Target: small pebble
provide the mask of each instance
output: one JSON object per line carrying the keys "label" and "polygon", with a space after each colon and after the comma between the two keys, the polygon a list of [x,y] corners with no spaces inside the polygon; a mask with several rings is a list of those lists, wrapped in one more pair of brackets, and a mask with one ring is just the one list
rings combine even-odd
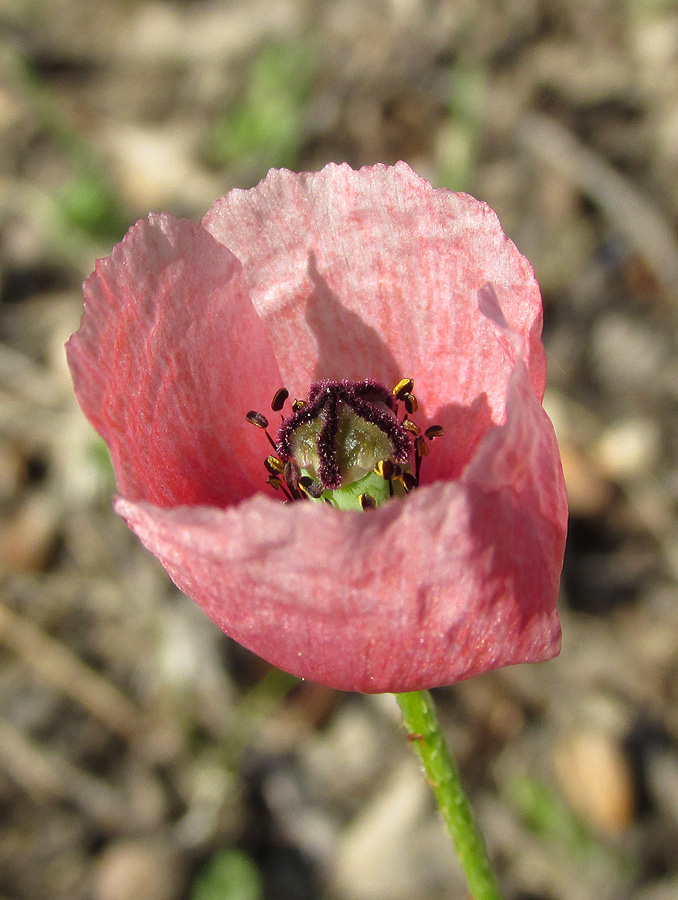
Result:
{"label": "small pebble", "polygon": [[94,867],[93,900],[170,900],[175,900],[183,893],[184,881],[178,856],[169,848],[159,843],[147,841],[122,840],[108,845],[99,857]]}
{"label": "small pebble", "polygon": [[588,518],[602,515],[609,507],[613,497],[613,491],[610,482],[605,478],[598,465],[590,457],[573,445],[561,440],[560,445],[561,458],[567,491],[570,513],[583,518]]}
{"label": "small pebble", "polygon": [[649,419],[637,418],[630,418],[609,425],[594,448],[594,455],[603,472],[610,478],[623,481],[651,470],[659,458],[661,435],[657,423]]}
{"label": "small pebble", "polygon": [[633,821],[635,804],[632,772],[630,765],[617,740],[603,732],[591,730],[583,730],[567,737],[555,750],[554,768],[562,789],[573,807],[586,822],[598,831],[610,837],[620,833]]}
{"label": "small pebble", "polygon": [[9,517],[0,524],[0,571],[25,572],[38,572],[44,568],[56,536],[58,511],[51,495],[35,493],[27,496],[20,507]]}

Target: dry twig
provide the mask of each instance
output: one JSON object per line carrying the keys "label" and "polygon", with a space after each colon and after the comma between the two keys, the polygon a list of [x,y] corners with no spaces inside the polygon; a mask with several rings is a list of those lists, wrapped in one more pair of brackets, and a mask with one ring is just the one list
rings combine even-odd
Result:
{"label": "dry twig", "polygon": [[550,166],[598,205],[612,224],[642,256],[658,280],[670,295],[678,288],[678,245],[671,228],[653,204],[593,151],[580,143],[574,135],[554,120],[542,115],[529,114],[519,121],[517,135],[519,142],[530,154]]}
{"label": "dry twig", "polygon": [[44,679],[81,705],[93,716],[104,723],[115,733],[128,740],[141,730],[142,715],[135,705],[108,680],[81,661],[65,646],[45,633],[24,617],[0,603],[0,642],[18,654],[24,663],[29,666],[38,677]]}
{"label": "dry twig", "polygon": [[31,742],[18,729],[0,718],[0,766],[35,800],[70,800],[101,827],[108,829],[120,828],[125,823],[126,811],[117,792],[104,782],[85,772],[55,752],[46,750]]}

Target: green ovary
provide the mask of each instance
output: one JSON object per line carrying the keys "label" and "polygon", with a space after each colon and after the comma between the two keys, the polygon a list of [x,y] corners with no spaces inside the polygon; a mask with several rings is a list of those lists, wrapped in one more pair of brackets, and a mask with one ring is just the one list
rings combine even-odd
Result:
{"label": "green ovary", "polygon": [[[378,507],[391,496],[389,490],[389,482],[374,471],[371,471],[360,479],[334,490],[325,490],[319,499],[313,502],[329,502],[338,509],[345,510],[363,510],[359,498],[361,494],[367,494],[373,498]],[[405,491],[400,481],[393,481],[393,496],[405,496]]]}
{"label": "green ovary", "polygon": [[[347,490],[371,472],[380,461],[390,459],[393,454],[393,446],[386,434],[377,426],[360,417],[345,405],[341,404],[338,411],[338,429],[335,444],[336,457],[341,475],[342,485],[337,491]],[[324,412],[311,422],[301,425],[296,429],[291,443],[292,453],[302,471],[314,479],[319,479],[320,459],[317,447],[319,436],[325,421]],[[364,490],[359,493],[372,493]]]}

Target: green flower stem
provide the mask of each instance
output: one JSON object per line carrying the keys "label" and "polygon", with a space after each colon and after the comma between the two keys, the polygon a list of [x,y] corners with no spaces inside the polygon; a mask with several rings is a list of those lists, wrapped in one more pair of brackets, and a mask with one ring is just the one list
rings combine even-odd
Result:
{"label": "green flower stem", "polygon": [[495,875],[488,858],[482,837],[474,821],[470,804],[461,784],[459,771],[446,743],[436,713],[433,699],[428,691],[395,694],[401,709],[405,726],[414,749],[421,760],[466,875],[473,900],[502,900]]}

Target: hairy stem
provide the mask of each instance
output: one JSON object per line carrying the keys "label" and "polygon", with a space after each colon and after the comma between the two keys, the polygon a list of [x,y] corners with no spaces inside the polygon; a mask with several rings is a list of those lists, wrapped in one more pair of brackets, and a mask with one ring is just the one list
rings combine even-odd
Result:
{"label": "hairy stem", "polygon": [[496,877],[488,858],[482,837],[475,823],[470,804],[462,786],[458,769],[445,740],[436,713],[433,698],[428,691],[395,694],[401,709],[405,726],[414,749],[421,760],[465,873],[473,900],[502,900]]}

